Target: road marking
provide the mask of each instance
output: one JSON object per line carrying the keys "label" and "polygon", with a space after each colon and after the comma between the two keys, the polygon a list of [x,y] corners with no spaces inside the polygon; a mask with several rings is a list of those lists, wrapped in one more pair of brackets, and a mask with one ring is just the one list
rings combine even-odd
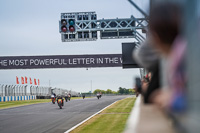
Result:
{"label": "road marking", "polygon": [[118,100],[109,105],[104,108],[98,112],[89,117],[76,125],[68,130],[63,133],[68,133],[75,129],[76,128],[90,119],[104,110],[112,105],[118,101]]}

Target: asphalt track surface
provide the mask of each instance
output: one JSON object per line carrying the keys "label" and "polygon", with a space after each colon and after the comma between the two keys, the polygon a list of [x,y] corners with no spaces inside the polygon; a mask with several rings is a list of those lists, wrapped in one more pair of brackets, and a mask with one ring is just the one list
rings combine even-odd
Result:
{"label": "asphalt track surface", "polygon": [[0,133],[62,133],[84,120],[95,113],[99,111],[110,104],[116,101],[128,97],[126,96],[105,96],[98,100],[95,96],[94,98],[79,99],[64,103],[63,109],[59,109],[58,105],[56,104],[48,103],[44,103],[24,106],[6,109],[1,109],[0,112]]}

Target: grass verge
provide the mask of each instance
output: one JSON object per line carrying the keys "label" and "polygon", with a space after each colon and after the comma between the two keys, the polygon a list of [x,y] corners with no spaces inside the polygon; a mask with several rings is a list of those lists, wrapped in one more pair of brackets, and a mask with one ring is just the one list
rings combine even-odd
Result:
{"label": "grass verge", "polygon": [[[16,107],[27,105],[36,104],[40,103],[44,103],[51,102],[51,99],[37,99],[35,100],[31,100],[17,101],[12,101],[4,102],[0,102],[0,109],[2,109]],[[71,100],[78,99],[82,99],[82,97],[72,97]],[[85,97],[88,98],[90,97]]]}
{"label": "grass verge", "polygon": [[69,133],[120,133],[124,131],[125,125],[127,120],[129,116],[133,106],[134,106],[135,98],[127,98],[117,102],[108,108],[103,111],[99,114],[95,116],[83,124],[72,131]]}
{"label": "grass verge", "polygon": [[12,101],[4,102],[0,102],[0,109],[3,109],[8,108],[21,106],[33,104],[42,103],[51,102],[51,100],[49,99],[35,99],[37,100],[32,100],[18,101]]}

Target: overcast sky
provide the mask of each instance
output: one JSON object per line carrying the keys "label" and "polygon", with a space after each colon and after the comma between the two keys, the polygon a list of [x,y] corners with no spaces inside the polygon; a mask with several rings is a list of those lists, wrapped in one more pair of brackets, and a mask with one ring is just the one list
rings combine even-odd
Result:
{"label": "overcast sky", "polygon": [[[133,8],[127,0],[0,0],[0,56],[16,56],[51,55],[69,55],[92,54],[121,54],[121,42],[134,42],[134,39],[119,39],[103,40],[79,42],[61,42],[61,36],[59,32],[59,21],[61,13],[74,12],[80,12],[95,11],[97,14],[97,19],[122,18],[130,18],[131,14],[137,17],[143,17],[134,7]],[[134,83],[133,78],[139,75],[139,69],[123,69],[119,67],[115,68],[89,68],[87,71],[86,68],[73,68],[51,69],[9,70],[0,70],[0,84],[16,84],[16,76],[20,77],[25,76],[40,79],[40,86],[49,86],[49,80],[52,87],[58,87],[68,89],[79,92],[87,92],[91,90],[91,80],[92,82],[92,90],[99,89],[111,89],[117,91],[119,87],[132,88]],[[134,0],[146,13],[148,9],[149,0]]]}

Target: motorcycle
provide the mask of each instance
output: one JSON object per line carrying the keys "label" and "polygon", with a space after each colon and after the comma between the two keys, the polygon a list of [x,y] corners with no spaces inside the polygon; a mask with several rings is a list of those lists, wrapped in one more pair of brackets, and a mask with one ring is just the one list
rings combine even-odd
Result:
{"label": "motorcycle", "polygon": [[97,95],[98,100],[100,97],[100,95]]}
{"label": "motorcycle", "polygon": [[65,96],[66,103],[68,100],[68,96]]}
{"label": "motorcycle", "polygon": [[68,95],[68,99],[70,102],[71,96],[71,95]]}
{"label": "motorcycle", "polygon": [[63,99],[57,99],[57,102],[60,109],[62,109],[63,103]]}
{"label": "motorcycle", "polygon": [[53,98],[52,96],[51,100],[54,105],[55,103],[56,98],[55,97]]}

